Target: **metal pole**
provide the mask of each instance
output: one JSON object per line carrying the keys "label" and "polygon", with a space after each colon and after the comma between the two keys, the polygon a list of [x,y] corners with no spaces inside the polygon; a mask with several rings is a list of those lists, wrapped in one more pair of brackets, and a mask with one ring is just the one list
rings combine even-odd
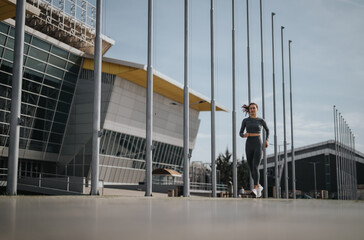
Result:
{"label": "metal pole", "polygon": [[101,25],[102,17],[102,0],[97,0],[96,15],[96,34],[95,38],[94,59],[94,95],[93,118],[93,125],[92,148],[92,161],[91,184],[91,195],[99,195],[99,189],[98,191],[99,181],[99,159],[100,139],[101,133],[100,129],[101,115],[101,72],[102,56],[101,35],[101,31],[102,23]]}
{"label": "metal pole", "polygon": [[336,172],[336,176],[337,194],[337,199],[339,199],[339,194],[340,190],[339,185],[339,171],[338,158],[338,154],[337,137],[337,124],[336,107],[334,104],[333,108],[334,120],[334,132],[335,154]]}
{"label": "metal pole", "polygon": [[291,66],[291,45],[292,41],[290,39],[289,41],[289,69],[290,87],[290,106],[291,124],[291,153],[292,171],[292,183],[293,199],[296,199],[296,185],[295,166],[295,159],[294,144],[293,125],[293,109],[292,90],[292,85]]}
{"label": "metal pole", "polygon": [[288,200],[288,172],[287,153],[286,134],[286,125],[285,106],[285,91],[284,72],[284,56],[283,37],[283,32],[284,28],[285,27],[281,26],[281,42],[282,60],[282,85],[283,103],[283,114],[284,132],[284,159],[285,177],[285,188],[286,196],[285,196]]}
{"label": "metal pole", "polygon": [[214,85],[214,2],[215,1],[211,0],[210,21],[211,53],[211,159],[212,181],[212,197],[216,197],[216,173],[215,152],[215,106]]}
{"label": "metal pole", "polygon": [[[246,0],[246,4],[247,22],[247,66],[248,84],[248,104],[252,103],[251,102],[251,89],[250,72],[250,38],[249,21],[249,0]],[[250,189],[252,189],[254,188],[254,184],[253,179],[251,173],[250,176]]]}
{"label": "metal pole", "polygon": [[[263,42],[263,32],[262,13],[262,0],[260,0],[260,22],[261,50],[261,72],[262,92],[262,111],[263,119],[265,119],[265,102],[264,83],[264,61]],[[264,197],[267,198],[268,196],[268,188],[267,169],[267,162],[266,149],[264,145],[263,150],[263,164],[264,184]],[[266,133],[264,129],[263,131],[263,144],[265,143],[266,135]]]}
{"label": "metal pole", "polygon": [[341,182],[342,177],[342,173],[341,158],[341,154],[340,137],[340,119],[338,113],[338,109],[336,109],[336,119],[337,143],[337,150],[338,168],[338,180],[337,178],[339,188],[338,195],[338,199],[341,199],[343,195],[342,184],[342,180]]}
{"label": "metal pole", "polygon": [[189,197],[190,195],[189,171],[189,93],[188,72],[188,38],[189,34],[188,30],[189,24],[188,19],[189,15],[188,8],[188,4],[189,0],[185,0],[185,34],[184,45],[185,43],[184,52],[184,191],[183,196],[185,197]]}
{"label": "metal pole", "polygon": [[275,178],[276,194],[276,198],[280,198],[279,190],[280,186],[279,182],[278,163],[277,141],[277,133],[276,114],[276,99],[275,80],[275,69],[274,44],[274,19],[275,13],[272,12],[271,16],[272,28],[272,59],[273,79],[273,102],[274,122],[274,147],[275,167]]}
{"label": "metal pole", "polygon": [[314,168],[314,180],[315,190],[315,194],[314,195],[316,199],[317,197],[317,191],[316,176],[316,163],[317,165],[316,161],[314,164],[313,162]]}
{"label": "metal pole", "polygon": [[357,166],[356,162],[355,158],[356,160],[355,144],[355,136],[353,133],[353,144],[354,160],[354,173],[355,189],[356,189],[355,193],[355,197],[357,200],[357,170],[356,166]]}
{"label": "metal pole", "polygon": [[152,112],[153,108],[153,79],[152,56],[152,49],[153,27],[153,0],[148,0],[148,52],[147,75],[147,91],[146,96],[147,94],[146,113],[146,189],[145,196],[152,196],[152,136],[153,116]]}
{"label": "metal pole", "polygon": [[19,139],[21,119],[21,99],[22,83],[23,63],[24,41],[25,17],[26,15],[25,10],[25,6],[26,2],[23,0],[17,0],[16,5],[15,39],[14,50],[13,70],[11,103],[10,132],[9,154],[8,161],[7,192],[8,195],[17,195],[17,177],[19,157]]}
{"label": "metal pole", "polygon": [[233,140],[232,138],[233,146],[233,197],[236,198],[238,197],[238,189],[237,168],[237,154],[236,123],[236,94],[235,87],[236,83],[235,64],[235,4],[235,0],[232,0],[232,88],[233,96],[232,103],[233,101],[232,120],[232,134]]}

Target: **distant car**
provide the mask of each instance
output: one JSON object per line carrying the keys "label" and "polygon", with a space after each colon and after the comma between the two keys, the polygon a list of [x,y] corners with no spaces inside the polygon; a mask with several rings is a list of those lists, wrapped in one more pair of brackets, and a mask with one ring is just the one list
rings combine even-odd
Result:
{"label": "distant car", "polygon": [[296,195],[296,199],[312,199],[312,197],[306,194],[299,194],[301,195]]}

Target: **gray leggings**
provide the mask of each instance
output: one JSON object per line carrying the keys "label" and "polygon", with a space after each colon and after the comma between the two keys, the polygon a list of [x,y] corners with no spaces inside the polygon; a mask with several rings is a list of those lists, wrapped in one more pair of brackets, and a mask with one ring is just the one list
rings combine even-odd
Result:
{"label": "gray leggings", "polygon": [[246,150],[247,161],[254,183],[254,185],[258,185],[260,176],[259,167],[261,161],[262,155],[262,142],[260,136],[255,136],[253,137],[248,137],[246,141],[245,152]]}

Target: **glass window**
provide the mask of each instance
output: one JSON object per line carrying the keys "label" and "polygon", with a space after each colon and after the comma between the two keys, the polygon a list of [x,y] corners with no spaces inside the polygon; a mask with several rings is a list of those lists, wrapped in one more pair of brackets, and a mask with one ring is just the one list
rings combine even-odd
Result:
{"label": "glass window", "polygon": [[71,103],[73,96],[72,94],[61,91],[59,99],[65,102]]}
{"label": "glass window", "polygon": [[6,24],[2,22],[0,22],[0,32],[7,34],[8,34],[9,26]]}
{"label": "glass window", "polygon": [[54,133],[51,133],[49,140],[49,142],[61,144],[62,143],[63,135],[58,134]]}
{"label": "glass window", "polygon": [[5,135],[9,135],[10,125],[2,123],[0,123],[0,134]]}
{"label": "glass window", "polygon": [[12,62],[13,62],[13,51],[8,49],[6,49],[5,48],[3,57],[8,60]]}
{"label": "glass window", "polygon": [[9,35],[13,37],[14,39],[15,35],[15,29],[12,27],[10,27],[10,30]]}
{"label": "glass window", "polygon": [[20,138],[29,138],[29,133],[30,135],[31,129],[29,128],[21,127],[20,130]]}
{"label": "glass window", "polygon": [[27,33],[25,33],[24,38],[24,42],[29,43],[30,43],[32,37],[30,37],[32,36]]}
{"label": "glass window", "polygon": [[66,63],[66,61],[62,59],[52,55],[50,55],[49,59],[49,63],[50,63],[58,67],[65,68],[66,66],[67,61]]}
{"label": "glass window", "polygon": [[61,84],[62,80],[46,75],[45,74],[44,83],[45,84],[46,84],[53,87],[59,88]]}
{"label": "glass window", "polygon": [[29,140],[25,139],[20,138],[19,141],[19,148],[22,149],[26,149],[27,143],[27,141]]}
{"label": "glass window", "polygon": [[14,49],[14,39],[8,37],[6,43],[6,45],[5,46],[11,49]]}
{"label": "glass window", "polygon": [[22,125],[22,126],[31,128],[33,123],[33,118],[31,117],[26,116],[22,116],[22,122],[23,120]]}
{"label": "glass window", "polygon": [[10,100],[11,96],[11,88],[7,86],[0,85],[0,96],[7,98],[9,98]]}
{"label": "glass window", "polygon": [[64,79],[66,81],[71,83],[76,84],[77,80],[77,75],[67,72],[66,73]]}
{"label": "glass window", "polygon": [[47,141],[48,139],[49,132],[42,131],[36,130],[32,130],[31,137],[31,139],[36,140],[43,141]]}
{"label": "glass window", "polygon": [[0,136],[0,146],[4,146],[7,140],[7,137],[4,136]]}
{"label": "glass window", "polygon": [[24,104],[21,104],[21,114],[32,116],[33,116],[36,110],[36,107],[26,104],[22,103]]}
{"label": "glass window", "polygon": [[50,121],[46,121],[41,119],[34,119],[34,121],[33,128],[43,130],[49,131],[51,126],[51,122]]}
{"label": "glass window", "polygon": [[54,54],[66,59],[68,58],[68,52],[64,50],[59,48],[60,47],[52,46],[52,48],[51,52],[54,53]]}
{"label": "glass window", "polygon": [[58,97],[59,90],[57,89],[44,86],[42,88],[42,95],[46,96],[50,98],[57,99]]}
{"label": "glass window", "polygon": [[[24,54],[28,55],[29,45],[25,44],[24,45]],[[25,59],[25,56],[24,57]]]}
{"label": "glass window", "polygon": [[68,116],[69,115],[65,114],[59,112],[56,112],[55,116],[54,121],[66,124],[67,122]]}
{"label": "glass window", "polygon": [[0,58],[1,60],[2,56],[4,48],[0,46]]}
{"label": "glass window", "polygon": [[75,74],[78,74],[79,70],[80,67],[77,65],[76,65],[73,63],[68,62],[67,65],[66,70],[67,70]]}
{"label": "glass window", "polygon": [[40,91],[41,85],[35,82],[30,81],[23,79],[22,88],[23,90],[28,91],[35,93],[39,93]]}
{"label": "glass window", "polygon": [[31,104],[36,105],[38,101],[38,95],[32,94],[31,93],[22,91],[22,102]]}
{"label": "glass window", "polygon": [[69,60],[79,65],[81,64],[82,57],[81,59],[81,57],[74,54],[70,53],[69,58]]}
{"label": "glass window", "polygon": [[32,69],[33,69],[43,72],[45,71],[46,64],[39,61],[31,58],[29,57],[28,57],[26,62],[25,65],[26,66]]}
{"label": "glass window", "polygon": [[31,47],[29,51],[29,55],[35,58],[36,59],[41,60],[46,62],[48,59],[49,54],[43,51],[33,47]]}
{"label": "glass window", "polygon": [[48,120],[52,120],[53,119],[54,111],[51,110],[38,107],[36,111],[36,117]]}
{"label": "glass window", "polygon": [[67,82],[65,81],[64,81],[62,86],[62,90],[73,94],[75,89],[75,85]]}
{"label": "glass window", "polygon": [[10,111],[11,107],[11,100],[9,99],[0,98],[0,108],[5,110]]}
{"label": "glass window", "polygon": [[58,123],[54,122],[52,128],[52,132],[56,133],[60,133],[62,134],[64,133],[65,125],[63,124]]}
{"label": "glass window", "polygon": [[50,44],[46,42],[35,37],[33,37],[32,42],[33,45],[37,47],[46,51],[49,51],[51,46]]}
{"label": "glass window", "polygon": [[57,109],[57,113],[58,111],[63,112],[68,114],[69,112],[70,106],[71,105],[66,103],[60,102],[58,102]]}
{"label": "glass window", "polygon": [[56,100],[51,99],[43,97],[40,97],[39,102],[39,106],[45,107],[45,108],[54,110],[56,106]]}
{"label": "glass window", "polygon": [[4,59],[2,62],[1,66],[0,64],[0,70],[2,70],[9,73],[12,73],[13,65],[12,63],[7,61]]}
{"label": "glass window", "polygon": [[47,150],[45,151],[52,153],[59,153],[60,149],[60,145],[56,144],[53,144],[49,143],[47,147]]}
{"label": "glass window", "polygon": [[46,143],[37,141],[35,140],[31,140],[29,145],[29,149],[31,150],[40,151],[44,151],[45,149]]}
{"label": "glass window", "polygon": [[[31,80],[41,83],[42,83],[43,77],[45,75],[38,72],[31,70],[27,68],[25,68],[24,73],[24,77]],[[30,57],[28,60],[29,61]]]}
{"label": "glass window", "polygon": [[50,74],[51,75],[59,78],[63,78],[64,72],[63,70],[56,68],[52,66],[48,65],[46,73]]}
{"label": "glass window", "polygon": [[0,72],[0,75],[1,83],[3,83],[3,84],[11,86],[12,84],[12,76],[10,74],[2,72]]}
{"label": "glass window", "polygon": [[0,45],[5,46],[6,36],[2,34],[0,34]]}
{"label": "glass window", "polygon": [[5,122],[9,123],[10,121],[10,112],[8,112],[2,111],[0,108],[0,122]]}

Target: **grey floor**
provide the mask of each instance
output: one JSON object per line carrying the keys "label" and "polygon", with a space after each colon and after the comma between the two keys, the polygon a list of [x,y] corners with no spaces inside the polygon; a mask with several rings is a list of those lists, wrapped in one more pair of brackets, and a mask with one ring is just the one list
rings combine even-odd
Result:
{"label": "grey floor", "polygon": [[305,200],[246,199],[223,199],[201,198],[192,197],[187,199],[181,198],[154,197],[150,198],[140,197],[110,196],[97,197],[85,196],[68,197],[60,196],[55,197],[47,196],[0,196],[0,239],[34,239],[38,240],[45,239],[49,240],[58,239],[99,239],[103,240],[112,239],[146,239],[150,240],[165,239],[184,240],[212,239],[226,240],[235,239],[331,239],[364,239],[364,201]]}

